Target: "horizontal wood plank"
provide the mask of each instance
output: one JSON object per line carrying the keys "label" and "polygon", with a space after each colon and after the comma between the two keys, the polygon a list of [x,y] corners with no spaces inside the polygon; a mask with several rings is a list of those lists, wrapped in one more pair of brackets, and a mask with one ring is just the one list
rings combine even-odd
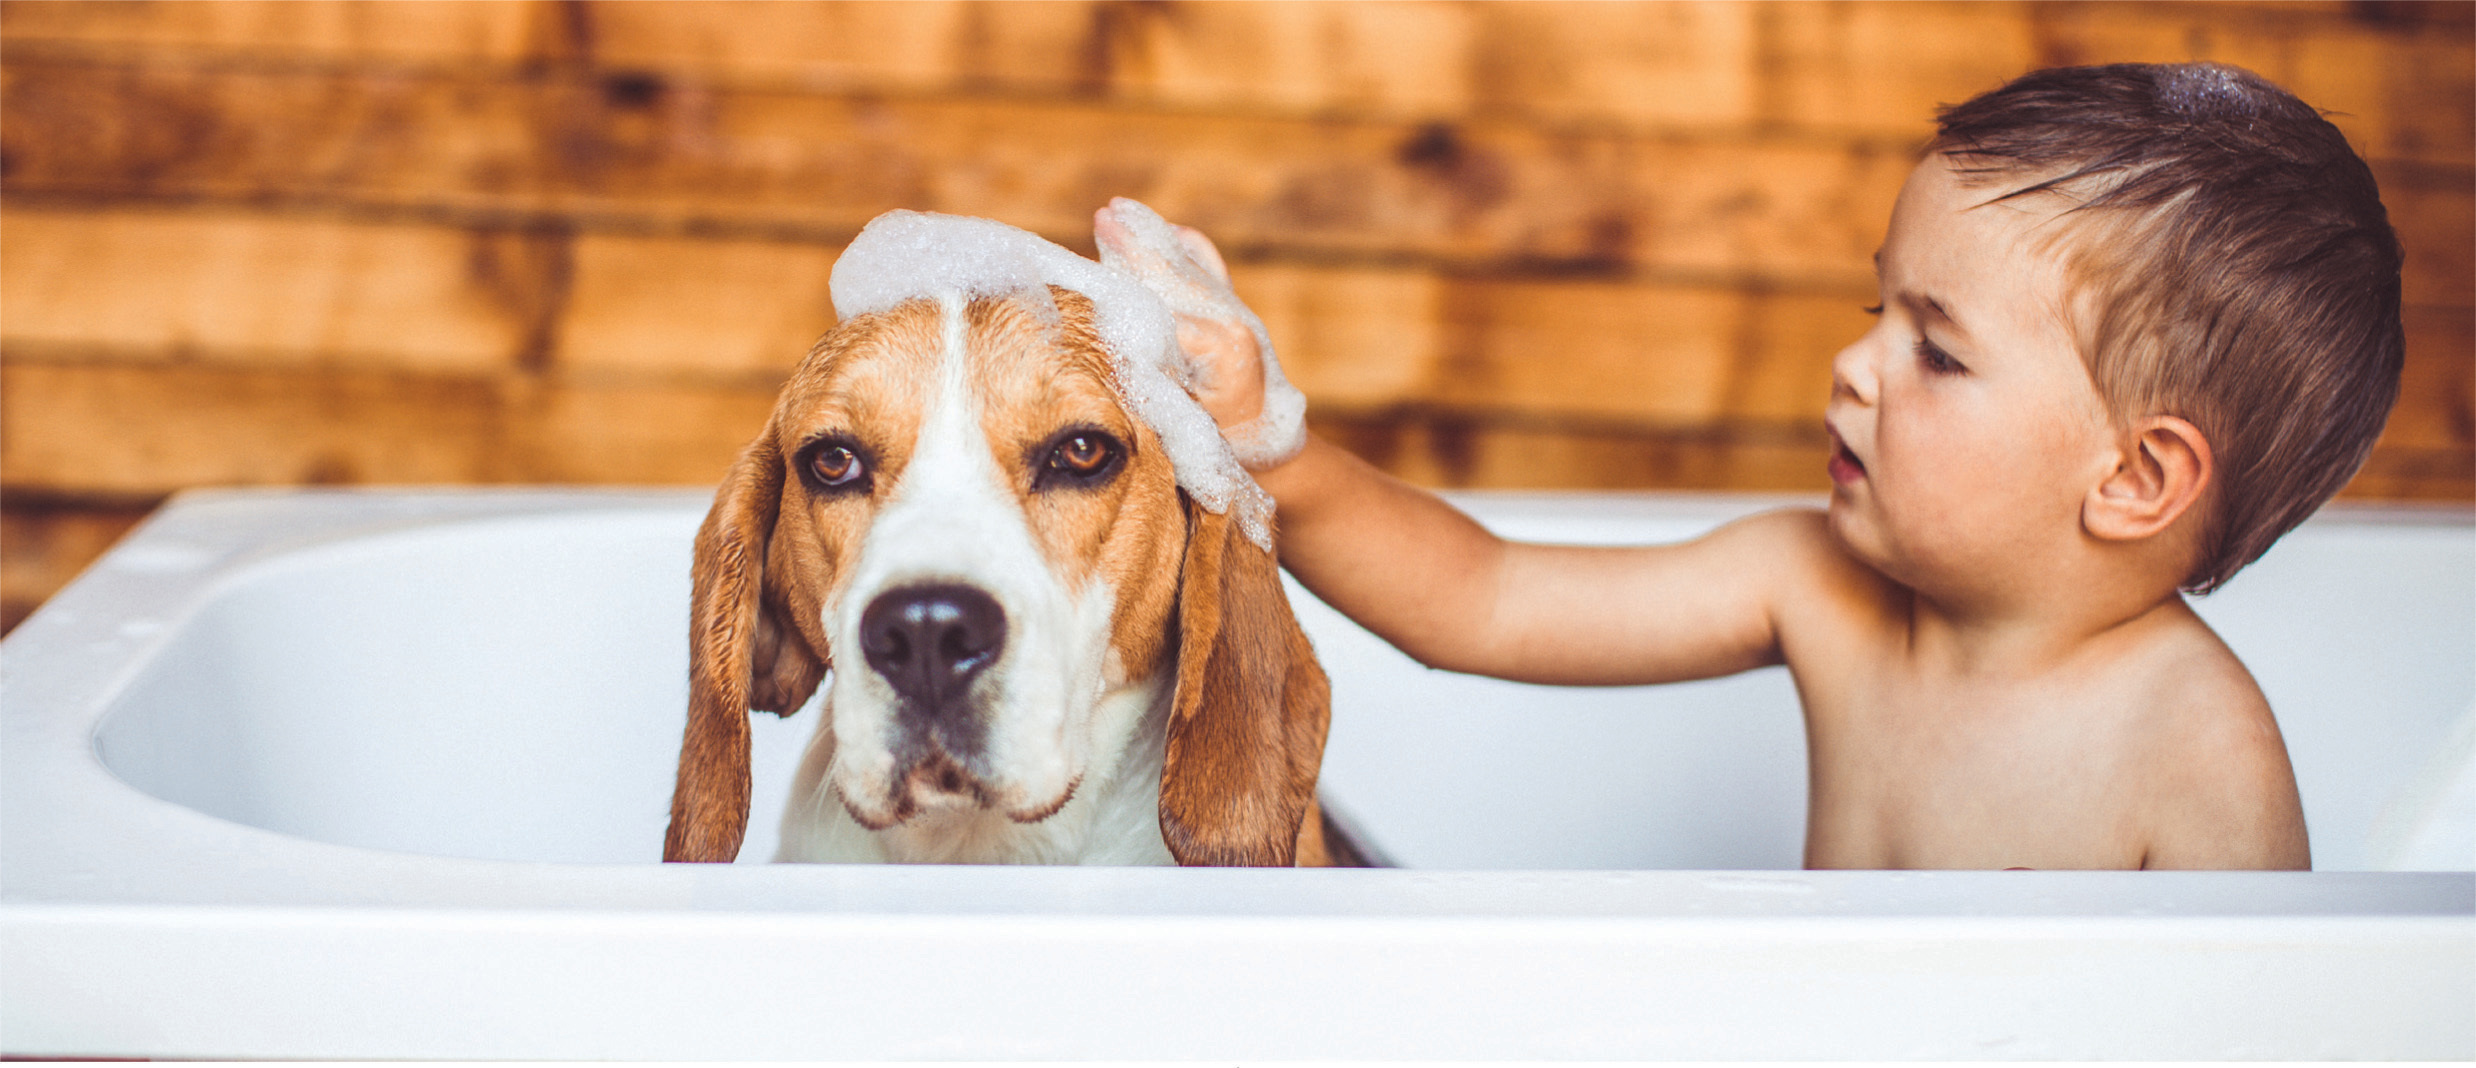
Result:
{"label": "horizontal wood plank", "polygon": [[1758,425],[1695,433],[1560,427],[1481,417],[1445,410],[1420,413],[1414,418],[1361,419],[1340,415],[1319,415],[1310,410],[1312,429],[1407,482],[1437,488],[1599,490],[1650,489],[1821,493],[1830,487],[1823,467],[1828,450],[1820,430]]}
{"label": "horizontal wood plank", "polygon": [[503,464],[496,480],[535,483],[712,485],[722,478],[741,449],[762,429],[773,407],[776,390],[770,386],[574,381],[530,382],[505,408],[511,459]]}
{"label": "horizontal wood plank", "polygon": [[145,211],[63,212],[11,210],[0,213],[8,244],[0,260],[0,302],[9,309],[0,330],[15,353],[92,351],[102,358],[233,359],[257,363],[376,363],[444,370],[480,371],[516,362],[555,297],[558,245],[537,235],[222,212]]}
{"label": "horizontal wood plank", "polygon": [[2383,443],[2405,449],[2460,450],[2476,455],[2476,312],[2466,308],[2409,307],[2402,318],[2406,334],[2406,349],[2399,397],[2384,432]]}
{"label": "horizontal wood plank", "polygon": [[2211,4],[1890,2],[1846,4],[1815,0],[1761,6],[1774,64],[1767,120],[1921,141],[1932,134],[1935,110],[1990,90],[2023,72],[2041,67],[2110,63],[2224,62],[2251,69],[2323,111],[2370,158],[2464,164],[2476,139],[2476,42],[2471,41],[2465,5],[2437,4],[2424,13]]}
{"label": "horizontal wood plank", "polygon": [[61,494],[147,495],[203,485],[530,483],[534,482],[706,484],[718,479],[771,410],[772,388],[545,380],[530,376],[480,378],[334,369],[312,371],[201,365],[60,364],[0,359],[0,478],[15,491]]}
{"label": "horizontal wood plank", "polygon": [[1399,404],[1428,396],[1435,385],[1444,348],[1442,312],[1450,303],[1451,284],[1434,272],[1398,269],[1239,264],[1232,265],[1233,287],[1264,322],[1286,376],[1316,404],[1367,409]]}
{"label": "horizontal wood plank", "polygon": [[[837,241],[889,207],[994,216],[1087,249],[1090,211],[1111,196],[1135,196],[1249,254],[1433,259],[1469,268],[1760,275],[1806,286],[1860,281],[1909,160],[1904,151],[1767,139],[1639,139],[1635,136],[1553,136],[1512,124],[1385,124],[1133,114],[1077,104],[866,102],[789,94],[660,92],[639,100],[591,78],[471,83],[470,79],[21,63],[5,68],[5,189],[20,196],[309,203],[494,218],[557,217],[622,230],[743,230]],[[2451,170],[2386,166],[2399,225],[2418,257],[2419,300],[2437,300],[2471,275],[2463,160]]]}
{"label": "horizontal wood plank", "polygon": [[1757,126],[1815,128],[1805,117],[1769,113],[1763,75],[1772,70],[1765,3],[1627,5],[1553,0],[1539,3],[1489,4],[1466,8],[1473,23],[1469,95],[1476,111],[1554,125],[1662,130],[1740,129]]}
{"label": "horizontal wood plank", "polygon": [[1414,0],[1398,4],[1310,3],[1242,4],[1109,5],[1095,10],[1093,25],[1100,77],[1112,96],[1128,100],[1209,109],[1454,117],[1467,114],[1473,99],[1473,62],[1481,45],[1480,15],[1470,5]]}
{"label": "horizontal wood plank", "polygon": [[718,84],[792,86],[825,91],[932,92],[986,88],[1055,93],[1072,88],[1090,61],[1088,40],[1099,5],[1084,2],[974,3],[939,0],[911,3],[779,3],[762,0],[724,0],[692,3],[585,3],[572,7],[583,53],[602,68],[688,75]]}
{"label": "horizontal wood plank", "polygon": [[2376,179],[2388,217],[2402,244],[2405,257],[2402,273],[2403,298],[2407,304],[2438,307],[2465,306],[2476,300],[2476,175],[2456,168],[2375,167]]}
{"label": "horizontal wood plank", "polygon": [[2440,450],[2376,448],[2351,482],[2338,495],[2342,498],[2361,501],[2421,501],[2454,502],[2464,505],[2476,500],[2469,488],[2476,480],[2476,456],[2463,449]]}
{"label": "horizontal wood plank", "polygon": [[[1448,362],[1436,392],[1440,401],[1460,407],[1493,407],[1582,417],[1627,418],[1668,426],[1710,423],[1725,418],[1730,397],[1745,393],[1736,377],[1772,363],[1827,369],[1830,350],[1768,355],[1757,347],[1770,336],[1756,327],[1769,316],[1794,313],[1756,297],[1724,289],[1648,291],[1615,285],[1518,283],[1459,288],[1443,319]],[[1761,398],[1762,409],[1803,408],[1818,416],[1824,392],[1816,388],[1797,398]],[[1850,302],[1835,305],[1843,315],[1859,318]],[[1828,372],[1791,377],[1828,382]]]}
{"label": "horizontal wood plank", "polygon": [[2469,4],[2358,5],[2333,13],[2276,8],[2234,13],[2213,10],[2217,4],[2041,3],[2036,15],[2042,66],[2122,62],[2224,62],[2251,69],[2325,112],[2363,154],[2376,159],[2465,163],[2476,143],[2476,37],[2472,37]]}
{"label": "horizontal wood plank", "polygon": [[1838,4],[1823,0],[1787,0],[1761,7],[1771,51],[1765,114],[1776,119],[1865,132],[1919,144],[1932,136],[1935,109],[1983,93],[2036,66],[2036,37],[2026,8],[2011,4],[1966,2]]}
{"label": "horizontal wood plank", "polygon": [[671,232],[739,231],[814,239],[843,239],[874,215],[898,207],[993,216],[1087,249],[1090,213],[1114,195],[1134,196],[1250,255],[1393,257],[1601,271],[1755,272],[1844,283],[1860,275],[1909,161],[1898,151],[1788,140],[1646,140],[1622,135],[1556,136],[1515,124],[1426,124],[1188,116],[1072,104],[853,99],[766,92],[658,92],[641,98],[598,79],[478,81],[445,74],[390,76],[21,62],[3,68],[5,191],[18,196],[336,205],[493,218],[557,215],[581,226]]}
{"label": "horizontal wood plank", "polygon": [[799,243],[585,235],[576,240],[574,286],[557,328],[555,365],[565,368],[779,382],[835,321],[828,282],[839,247]]}
{"label": "horizontal wood plank", "polygon": [[[0,259],[0,297],[14,310],[0,325],[11,358],[58,363],[89,360],[474,372],[544,368],[641,380],[673,378],[767,386],[780,380],[833,321],[827,284],[838,247],[765,241],[474,233],[451,227],[261,217],[233,210],[59,212],[17,209],[6,214],[10,253]],[[1494,406],[1680,422],[1808,410],[1818,404],[1831,352],[1862,329],[1862,290],[1839,296],[1758,295],[1710,285],[1539,282],[1393,268],[1239,263],[1235,282],[1264,317],[1292,376],[1316,401],[1361,407],[1481,399]]]}
{"label": "horizontal wood plank", "polygon": [[534,53],[542,19],[556,16],[556,5],[498,0],[423,0],[419,3],[372,0],[338,3],[312,3],[295,0],[236,0],[207,3],[70,0],[8,0],[0,5],[0,40],[9,45],[68,43],[124,51],[170,51],[396,62],[515,63]]}
{"label": "horizontal wood plank", "polygon": [[191,486],[236,484],[449,483],[504,481],[498,386],[489,380],[370,372],[257,370],[195,365],[50,364],[0,356],[0,479],[13,489],[59,493],[160,494]]}
{"label": "horizontal wood plank", "polygon": [[1608,3],[1545,1],[1520,3],[1212,3],[1132,5],[1101,11],[1108,91],[1116,98],[1188,108],[1430,118],[1495,117],[1559,125],[1699,130],[1748,124],[1760,120],[1758,3]]}
{"label": "horizontal wood plank", "polygon": [[[1073,104],[859,100],[766,92],[656,92],[642,100],[589,77],[520,81],[16,62],[1,70],[6,191],[15,196],[314,205],[537,226],[545,216],[588,229],[842,240],[879,212],[901,207],[998,217],[1085,249],[1091,210],[1114,195],[1132,195],[1212,233],[1237,255],[1427,259],[1471,269],[1758,275],[1795,285],[1859,283],[1910,158],[1900,149],[1780,139],[1559,136],[1511,123],[1438,124],[1193,117]],[[2415,255],[2416,300],[2465,300],[2470,265],[2466,156],[2455,167],[2383,166],[2397,223]]]}
{"label": "horizontal wood plank", "polygon": [[2214,60],[2247,65],[2326,109],[2373,154],[2423,160],[2463,159],[2470,141],[2469,21],[2462,4],[2148,3],[1690,2],[1659,3],[1241,2],[1112,3],[1089,0],[812,3],[724,0],[689,3],[299,3],[292,0],[223,0],[209,5],[11,1],[0,34],[20,49],[67,45],[165,54],[297,57],[321,62],[573,63],[722,84],[842,92],[1063,94],[1199,110],[1457,120],[1489,115],[1564,126],[1617,124],[1639,129],[1771,128],[1912,141],[1928,131],[1932,112],[2039,65]]}

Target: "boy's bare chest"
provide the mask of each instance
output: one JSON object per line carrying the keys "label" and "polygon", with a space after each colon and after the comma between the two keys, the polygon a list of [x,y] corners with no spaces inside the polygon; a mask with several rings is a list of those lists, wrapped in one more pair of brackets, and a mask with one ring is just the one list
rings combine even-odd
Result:
{"label": "boy's bare chest", "polygon": [[1812,766],[1807,863],[1818,867],[2138,867],[2144,854],[2146,792],[2136,722],[2101,691],[2070,695],[1985,688],[1904,686],[1880,681],[1843,688],[1837,702],[1808,707]]}

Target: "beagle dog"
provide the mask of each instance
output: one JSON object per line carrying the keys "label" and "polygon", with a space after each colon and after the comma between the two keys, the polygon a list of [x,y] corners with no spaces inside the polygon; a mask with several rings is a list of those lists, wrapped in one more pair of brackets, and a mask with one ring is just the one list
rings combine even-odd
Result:
{"label": "beagle dog", "polygon": [[823,684],[822,722],[798,769],[778,861],[1276,865],[1332,863],[1314,793],[1329,716],[1329,686],[1287,604],[1273,556],[1180,491],[1159,435],[1120,400],[1090,299],[1052,284],[1006,297],[927,296],[842,321],[818,343],[784,386],[766,427],[738,456],[695,540],[691,632],[691,703],[664,854],[667,861],[733,861],[750,813],[750,710],[791,715]]}

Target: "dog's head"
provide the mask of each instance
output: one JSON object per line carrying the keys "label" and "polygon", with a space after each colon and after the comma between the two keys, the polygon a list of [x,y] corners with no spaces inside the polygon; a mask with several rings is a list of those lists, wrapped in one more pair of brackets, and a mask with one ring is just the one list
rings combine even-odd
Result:
{"label": "dog's head", "polygon": [[855,821],[882,830],[934,808],[975,805],[1027,823],[1055,814],[1097,762],[1113,761],[1142,710],[1110,699],[1175,670],[1160,802],[1164,839],[1182,864],[1289,864],[1313,795],[1328,709],[1325,680],[1288,609],[1271,555],[1183,496],[1159,436],[1121,401],[1088,299],[1056,287],[1002,298],[921,298],[843,321],[817,345],[784,388],[766,428],[739,456],[696,539],[691,631],[691,704],[665,859],[726,862],[736,856],[749,814],[748,710],[791,714],[831,672],[832,786]]}

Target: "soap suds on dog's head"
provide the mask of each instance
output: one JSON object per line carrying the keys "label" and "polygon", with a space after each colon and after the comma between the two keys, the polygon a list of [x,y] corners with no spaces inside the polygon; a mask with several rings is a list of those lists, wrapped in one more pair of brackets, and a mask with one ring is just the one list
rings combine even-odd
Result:
{"label": "soap suds on dog's head", "polygon": [[1054,310],[1046,288],[1051,285],[1081,293],[1094,303],[1096,329],[1113,360],[1119,392],[1133,413],[1159,435],[1179,485],[1203,507],[1216,513],[1234,510],[1242,530],[1257,545],[1270,549],[1271,498],[1248,475],[1210,417],[1179,383],[1191,374],[1176,340],[1175,321],[1168,304],[1133,276],[1084,257],[1027,231],[988,219],[898,210],[873,219],[837,260],[829,282],[836,314],[843,319],[887,310],[910,299],[1033,296],[1032,306]]}
{"label": "soap suds on dog's head", "polygon": [[1164,300],[1175,315],[1241,324],[1252,332],[1258,348],[1263,390],[1262,411],[1246,424],[1221,428],[1226,439],[1244,467],[1261,470],[1287,461],[1303,447],[1305,398],[1285,377],[1269,335],[1260,318],[1237,297],[1207,241],[1201,249],[1188,247],[1187,238],[1201,236],[1182,232],[1139,201],[1117,197],[1095,218],[1102,263],[1131,275]]}

